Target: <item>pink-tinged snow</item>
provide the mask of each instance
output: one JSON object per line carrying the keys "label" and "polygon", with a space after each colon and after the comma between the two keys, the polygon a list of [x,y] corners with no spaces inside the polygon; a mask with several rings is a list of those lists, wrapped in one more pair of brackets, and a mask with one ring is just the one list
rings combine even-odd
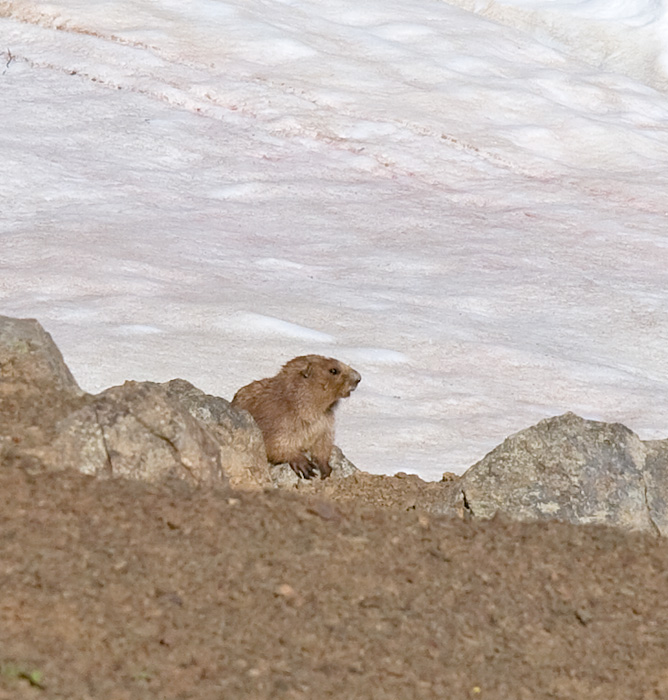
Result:
{"label": "pink-tinged snow", "polygon": [[38,318],[54,337],[83,388],[94,392],[130,378],[162,381],[181,376],[208,392],[230,398],[239,386],[272,373],[297,354],[318,353],[346,360],[363,374],[363,383],[338,411],[338,443],[357,466],[375,472],[411,471],[435,480],[445,471],[461,472],[511,433],[566,409],[594,419],[623,422],[645,438],[668,437],[668,115],[665,6],[663,2],[542,1],[332,0],[132,0],[0,0],[0,314]]}

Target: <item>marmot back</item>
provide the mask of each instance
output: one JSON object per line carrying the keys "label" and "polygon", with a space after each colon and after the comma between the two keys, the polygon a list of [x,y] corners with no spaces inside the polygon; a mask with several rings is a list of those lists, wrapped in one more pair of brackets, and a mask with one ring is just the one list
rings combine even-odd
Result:
{"label": "marmot back", "polygon": [[233,406],[249,411],[262,431],[269,461],[276,464],[287,462],[297,474],[305,478],[313,477],[317,468],[323,479],[331,473],[329,461],[334,441],[334,410],[339,400],[349,396],[361,380],[360,373],[338,360],[317,355],[307,355],[295,358],[284,365],[279,373],[273,377],[256,381],[239,389],[232,402]]}

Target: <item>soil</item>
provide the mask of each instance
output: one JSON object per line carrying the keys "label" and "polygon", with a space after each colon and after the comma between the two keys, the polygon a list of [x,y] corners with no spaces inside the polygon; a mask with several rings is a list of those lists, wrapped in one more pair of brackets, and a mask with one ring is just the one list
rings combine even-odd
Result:
{"label": "soil", "polygon": [[438,490],[412,477],[388,478],[361,475],[343,484],[316,482],[294,491],[241,492],[195,490],[177,482],[156,486],[124,480],[99,480],[71,472],[43,473],[8,465],[0,467],[0,699],[133,700],[300,699],[387,700],[432,699],[540,700],[544,698],[620,700],[668,698],[668,547],[664,540],[602,528],[552,523],[521,524],[499,519],[479,523],[430,515],[415,508],[415,492]]}

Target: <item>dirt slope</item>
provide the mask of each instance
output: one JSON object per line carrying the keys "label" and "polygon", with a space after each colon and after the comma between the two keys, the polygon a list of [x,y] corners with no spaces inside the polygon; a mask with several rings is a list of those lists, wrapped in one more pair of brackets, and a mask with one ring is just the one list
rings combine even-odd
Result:
{"label": "dirt slope", "polygon": [[325,499],[326,485],[309,488],[314,493],[246,493],[193,491],[178,483],[157,487],[129,481],[99,481],[74,473],[32,474],[19,467],[0,467],[0,699],[132,700],[137,699],[286,699],[399,700],[417,698],[511,700],[558,698],[617,700],[668,698],[668,547],[664,541],[602,529],[555,524],[475,523],[428,516],[411,507],[412,479],[387,481],[388,499],[378,498],[370,480],[341,490],[338,502]]}

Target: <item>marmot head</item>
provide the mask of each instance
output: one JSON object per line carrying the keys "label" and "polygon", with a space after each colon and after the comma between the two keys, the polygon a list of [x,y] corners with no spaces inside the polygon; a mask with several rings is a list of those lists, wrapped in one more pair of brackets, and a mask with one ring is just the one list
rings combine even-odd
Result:
{"label": "marmot head", "polygon": [[284,365],[281,371],[297,378],[304,388],[309,387],[313,392],[315,398],[322,398],[324,405],[331,406],[341,398],[348,397],[355,389],[361,380],[361,376],[357,371],[338,360],[317,355],[307,355],[294,358]]}

